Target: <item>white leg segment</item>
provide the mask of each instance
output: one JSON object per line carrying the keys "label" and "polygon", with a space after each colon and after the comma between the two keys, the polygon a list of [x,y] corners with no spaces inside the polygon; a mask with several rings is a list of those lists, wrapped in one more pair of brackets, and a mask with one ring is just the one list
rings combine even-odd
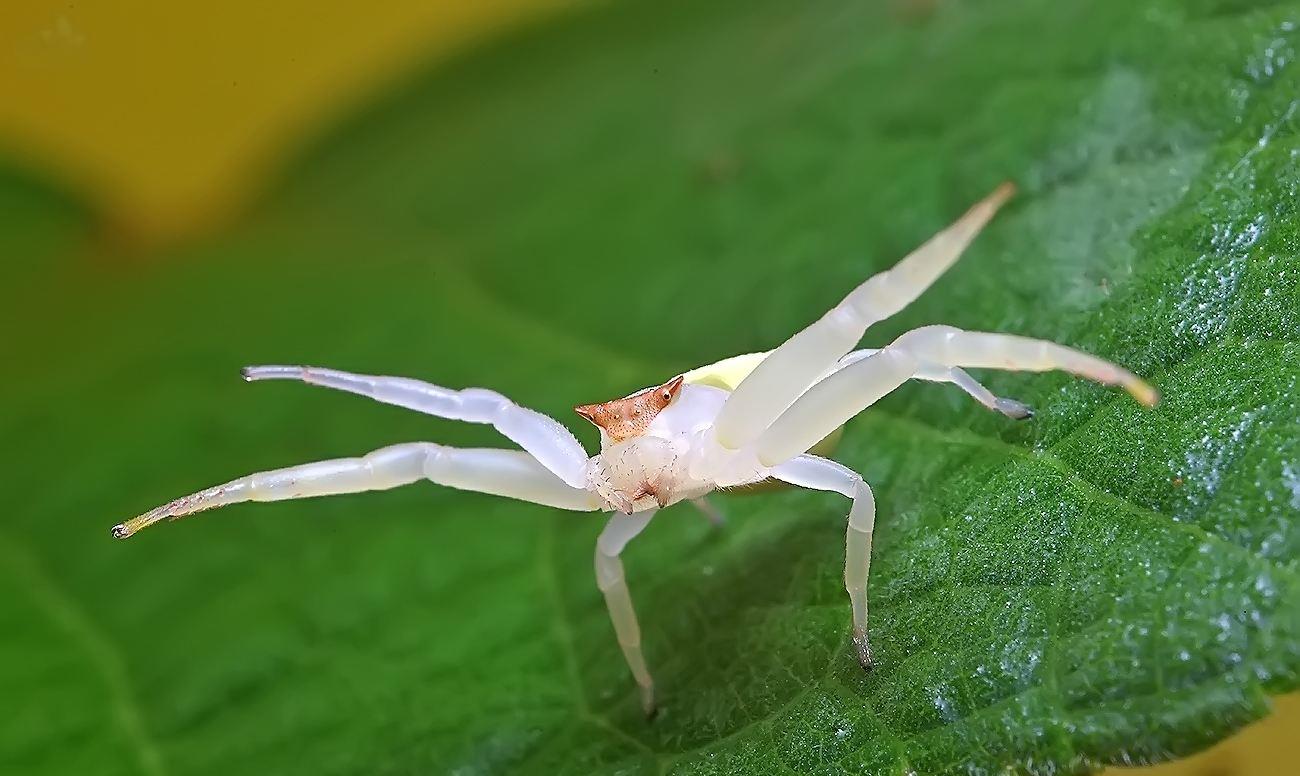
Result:
{"label": "white leg segment", "polygon": [[[1027,405],[1015,400],[996,396],[961,368],[951,368],[938,364],[921,362],[914,377],[924,381],[953,383],[985,407],[1017,420],[1030,417],[1034,414]],[[879,349],[862,349],[854,351],[841,359],[837,367],[836,372],[879,352]]]}
{"label": "white leg segment", "polygon": [[922,360],[951,367],[986,368],[1033,372],[1060,370],[1106,385],[1121,387],[1143,406],[1153,407],[1159,400],[1158,391],[1127,369],[1092,355],[1050,341],[1006,334],[965,331],[951,326],[935,325],[912,330],[899,337],[890,347],[906,350]]}
{"label": "white leg segment", "polygon": [[845,585],[851,601],[854,643],[860,663],[869,670],[872,660],[868,638],[867,619],[868,609],[867,586],[871,556],[871,546],[875,517],[874,495],[861,476],[844,466],[828,459],[806,454],[791,459],[772,469],[772,474],[776,479],[808,489],[836,492],[852,500],[846,534]]}
{"label": "white leg segment", "polygon": [[364,375],[308,366],[249,366],[241,371],[247,381],[278,379],[294,380],[370,397],[375,400],[443,418],[491,425],[530,454],[573,488],[585,487],[587,453],[571,432],[556,420],[536,411],[521,407],[499,393],[481,388],[453,390],[409,378]]}
{"label": "white leg segment", "polygon": [[[996,396],[962,369],[956,367],[946,370],[947,377],[946,382],[952,382],[978,401],[987,408],[1017,420],[1029,418],[1033,415],[1032,410],[1026,405],[1016,400]],[[919,375],[923,379],[929,379]]]}
{"label": "white leg segment", "polygon": [[587,491],[570,487],[525,452],[512,450],[450,448],[430,443],[405,443],[382,448],[359,458],[336,459],[253,474],[180,498],[111,529],[116,538],[125,538],[163,519],[174,519],[210,509],[248,501],[274,501],[388,489],[426,479],[445,486],[503,496],[573,511],[590,511],[600,508],[599,500]]}
{"label": "white leg segment", "polygon": [[764,466],[774,466],[805,452],[833,430],[913,377],[920,365],[918,360],[908,352],[889,347],[818,382],[778,417],[756,442],[756,452],[759,463]]}
{"label": "white leg segment", "polygon": [[713,527],[722,527],[726,521],[725,516],[721,510],[706,496],[701,496],[695,499],[691,499],[691,503],[701,515],[705,517]]}
{"label": "white leg segment", "polygon": [[1062,370],[1109,385],[1121,385],[1140,402],[1151,407],[1159,398],[1152,387],[1127,370],[1099,358],[1054,343],[1011,335],[965,331],[947,326],[928,326],[905,333],[889,346],[833,374],[812,387],[778,418],[757,442],[758,461],[768,467],[799,455],[833,430],[914,375],[927,363],[950,368],[961,366],[1027,371]]}
{"label": "white leg segment", "polygon": [[733,450],[750,444],[820,376],[832,370],[837,360],[849,352],[872,324],[893,315],[911,303],[956,261],[963,251],[1014,191],[1013,185],[1003,184],[954,223],[919,247],[891,269],[869,278],[826,314],[773,351],[736,387],[714,423],[718,443]]}
{"label": "white leg segment", "polygon": [[656,512],[651,510],[630,515],[614,513],[597,540],[594,562],[597,584],[605,598],[617,639],[626,661],[640,689],[642,704],[647,716],[653,715],[655,708],[653,680],[646,665],[641,645],[641,633],[625,579],[623,566],[619,556],[629,541],[643,530]]}

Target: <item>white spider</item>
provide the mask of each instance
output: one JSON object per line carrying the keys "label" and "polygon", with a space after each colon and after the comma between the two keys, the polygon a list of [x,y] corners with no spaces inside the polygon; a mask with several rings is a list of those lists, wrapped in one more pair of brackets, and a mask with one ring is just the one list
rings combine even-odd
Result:
{"label": "white spider", "polygon": [[359,458],[333,460],[254,474],[189,495],[112,528],[113,535],[123,539],[156,522],[238,502],[281,500],[391,488],[424,479],[451,487],[505,496],[567,510],[614,512],[596,543],[595,578],[605,597],[619,643],[649,714],[655,710],[653,684],[642,653],[640,633],[619,555],[659,509],[689,498],[711,515],[702,498],[713,490],[771,479],[810,489],[837,492],[852,500],[847,531],[845,582],[852,608],[853,638],[861,665],[871,667],[867,633],[867,582],[875,507],[872,492],[861,476],[841,464],[808,452],[854,416],[911,378],[954,383],[986,407],[1017,419],[1031,415],[1020,402],[996,397],[964,371],[963,366],[1039,372],[1059,369],[1106,384],[1120,385],[1147,407],[1156,404],[1157,392],[1129,371],[1099,358],[1047,341],[931,325],[907,332],[880,350],[852,350],[869,326],[903,309],[948,269],[1014,190],[1006,183],[891,269],[869,278],[826,314],[771,352],[737,356],[684,374],[621,399],[575,408],[600,429],[601,452],[591,458],[567,428],[490,390],[473,388],[457,391],[406,378],[367,376],[304,366],[255,366],[243,370],[246,380],[289,379],[337,389],[444,418],[490,424],[523,450],[449,448],[431,443],[406,443],[383,448]]}

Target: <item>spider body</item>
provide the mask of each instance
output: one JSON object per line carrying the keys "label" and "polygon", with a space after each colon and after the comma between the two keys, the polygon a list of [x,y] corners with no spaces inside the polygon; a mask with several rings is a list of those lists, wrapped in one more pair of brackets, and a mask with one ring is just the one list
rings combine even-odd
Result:
{"label": "spider body", "polygon": [[[647,395],[671,398],[671,403],[639,409],[642,426],[635,434],[613,435],[599,422],[602,416],[592,414],[593,421],[601,428],[601,452],[592,458],[588,467],[588,488],[599,496],[608,510],[629,514],[666,507],[683,500],[701,498],[720,485],[718,464],[734,456],[734,452],[721,449],[710,434],[713,422],[730,392],[714,386],[683,383],[683,376],[678,376],[664,385],[643,390],[629,398]],[[757,466],[744,473],[744,481],[760,481],[766,476]],[[578,414],[589,417],[581,406]],[[617,404],[628,400],[622,399],[607,404]]]}
{"label": "spider body", "polygon": [[398,444],[355,458],[319,462],[249,475],[178,499],[112,528],[114,537],[125,538],[154,523],[242,501],[273,501],[390,488],[420,480],[571,510],[612,512],[594,552],[596,581],[605,598],[617,639],[649,714],[655,709],[653,683],[642,652],[640,633],[619,554],[659,510],[687,499],[714,516],[704,497],[712,491],[771,480],[851,498],[846,533],[845,585],[850,600],[854,648],[864,668],[871,665],[867,628],[867,584],[875,510],[874,494],[859,474],[819,454],[846,421],[910,379],[952,383],[987,408],[1019,420],[1032,414],[1023,403],[995,396],[964,371],[967,367],[1031,371],[1062,370],[1106,384],[1122,386],[1148,407],[1158,400],[1154,389],[1120,366],[1052,342],[932,325],[909,331],[879,350],[853,350],[869,326],[903,309],[951,266],[1013,190],[1006,183],[894,267],[866,280],[830,311],[772,351],[736,356],[683,374],[620,399],[574,408],[601,431],[601,451],[591,458],[567,427],[485,388],[453,390],[407,378],[371,376],[303,366],[261,366],[244,369],[246,380],[287,379],[328,387],[445,418],[492,425],[522,450],[460,449],[424,442]]}

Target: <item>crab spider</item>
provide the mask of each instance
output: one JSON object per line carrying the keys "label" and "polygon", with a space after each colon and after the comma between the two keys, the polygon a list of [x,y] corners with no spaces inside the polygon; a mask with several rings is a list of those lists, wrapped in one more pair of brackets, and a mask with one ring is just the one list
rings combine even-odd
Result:
{"label": "crab spider", "polygon": [[711,490],[772,480],[840,494],[852,501],[847,521],[845,582],[852,610],[852,639],[862,666],[872,665],[867,626],[867,584],[875,510],[873,493],[859,473],[810,451],[854,416],[911,378],[952,383],[986,407],[1016,419],[1032,414],[1024,404],[994,395],[963,370],[970,367],[1025,371],[1061,370],[1126,390],[1147,407],[1157,403],[1157,391],[1130,372],[1102,359],[1050,342],[1003,334],[965,331],[947,326],[928,326],[909,331],[879,350],[852,350],[869,326],[905,308],[949,268],[1014,190],[1006,183],[889,270],[869,278],[827,313],[771,352],[740,355],[678,376],[620,399],[574,408],[600,430],[601,452],[591,458],[570,431],[557,421],[484,388],[453,390],[406,378],[370,376],[305,366],[253,366],[243,371],[246,380],[294,380],[348,392],[447,419],[492,425],[522,450],[453,448],[425,442],[398,444],[355,458],[331,460],[249,475],[179,499],[113,527],[113,536],[124,539],[159,521],[244,501],[274,501],[391,488],[425,479],[441,485],[508,497],[566,510],[613,512],[597,541],[594,559],[596,582],[605,598],[616,636],[648,714],[655,709],[653,682],[642,651],[640,631],[620,560],[622,551],[661,509],[683,500],[701,501]]}

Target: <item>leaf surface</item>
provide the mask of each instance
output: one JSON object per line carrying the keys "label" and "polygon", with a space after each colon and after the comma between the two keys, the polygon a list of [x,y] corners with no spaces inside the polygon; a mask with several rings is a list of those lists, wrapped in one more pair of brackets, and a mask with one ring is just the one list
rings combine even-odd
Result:
{"label": "leaf surface", "polygon": [[[1294,689],[1300,660],[1300,417],[1296,5],[1234,2],[781,3],[617,5],[561,18],[406,87],[301,155],[255,216],[235,231],[147,263],[116,269],[82,256],[7,290],[5,360],[19,368],[3,388],[8,507],[0,536],[0,618],[6,634],[0,691],[23,709],[0,733],[0,758],[25,773],[833,773],[1071,773],[1186,754],[1265,714],[1268,694]],[[730,523],[716,533],[685,508],[665,512],[625,556],[664,710],[652,724],[642,718],[590,570],[598,519],[425,486],[326,500],[235,507],[112,544],[107,526],[178,495],[255,470],[359,453],[400,440],[499,446],[493,434],[298,385],[241,385],[242,364],[301,362],[491,388],[579,426],[572,405],[617,396],[707,361],[774,345],[944,225],[1004,178],[1023,190],[959,264],[915,305],[868,334],[872,345],[927,322],[1045,337],[1113,358],[1154,380],[1167,400],[1148,412],[1116,393],[1056,375],[985,374],[989,387],[1037,408],[1026,424],[990,415],[948,386],[910,385],[850,423],[837,458],[865,474],[879,499],[871,594],[876,671],[864,675],[847,646],[848,607],[841,583],[845,503],[835,496],[789,491],[720,499]],[[23,244],[62,245],[45,231]]]}

